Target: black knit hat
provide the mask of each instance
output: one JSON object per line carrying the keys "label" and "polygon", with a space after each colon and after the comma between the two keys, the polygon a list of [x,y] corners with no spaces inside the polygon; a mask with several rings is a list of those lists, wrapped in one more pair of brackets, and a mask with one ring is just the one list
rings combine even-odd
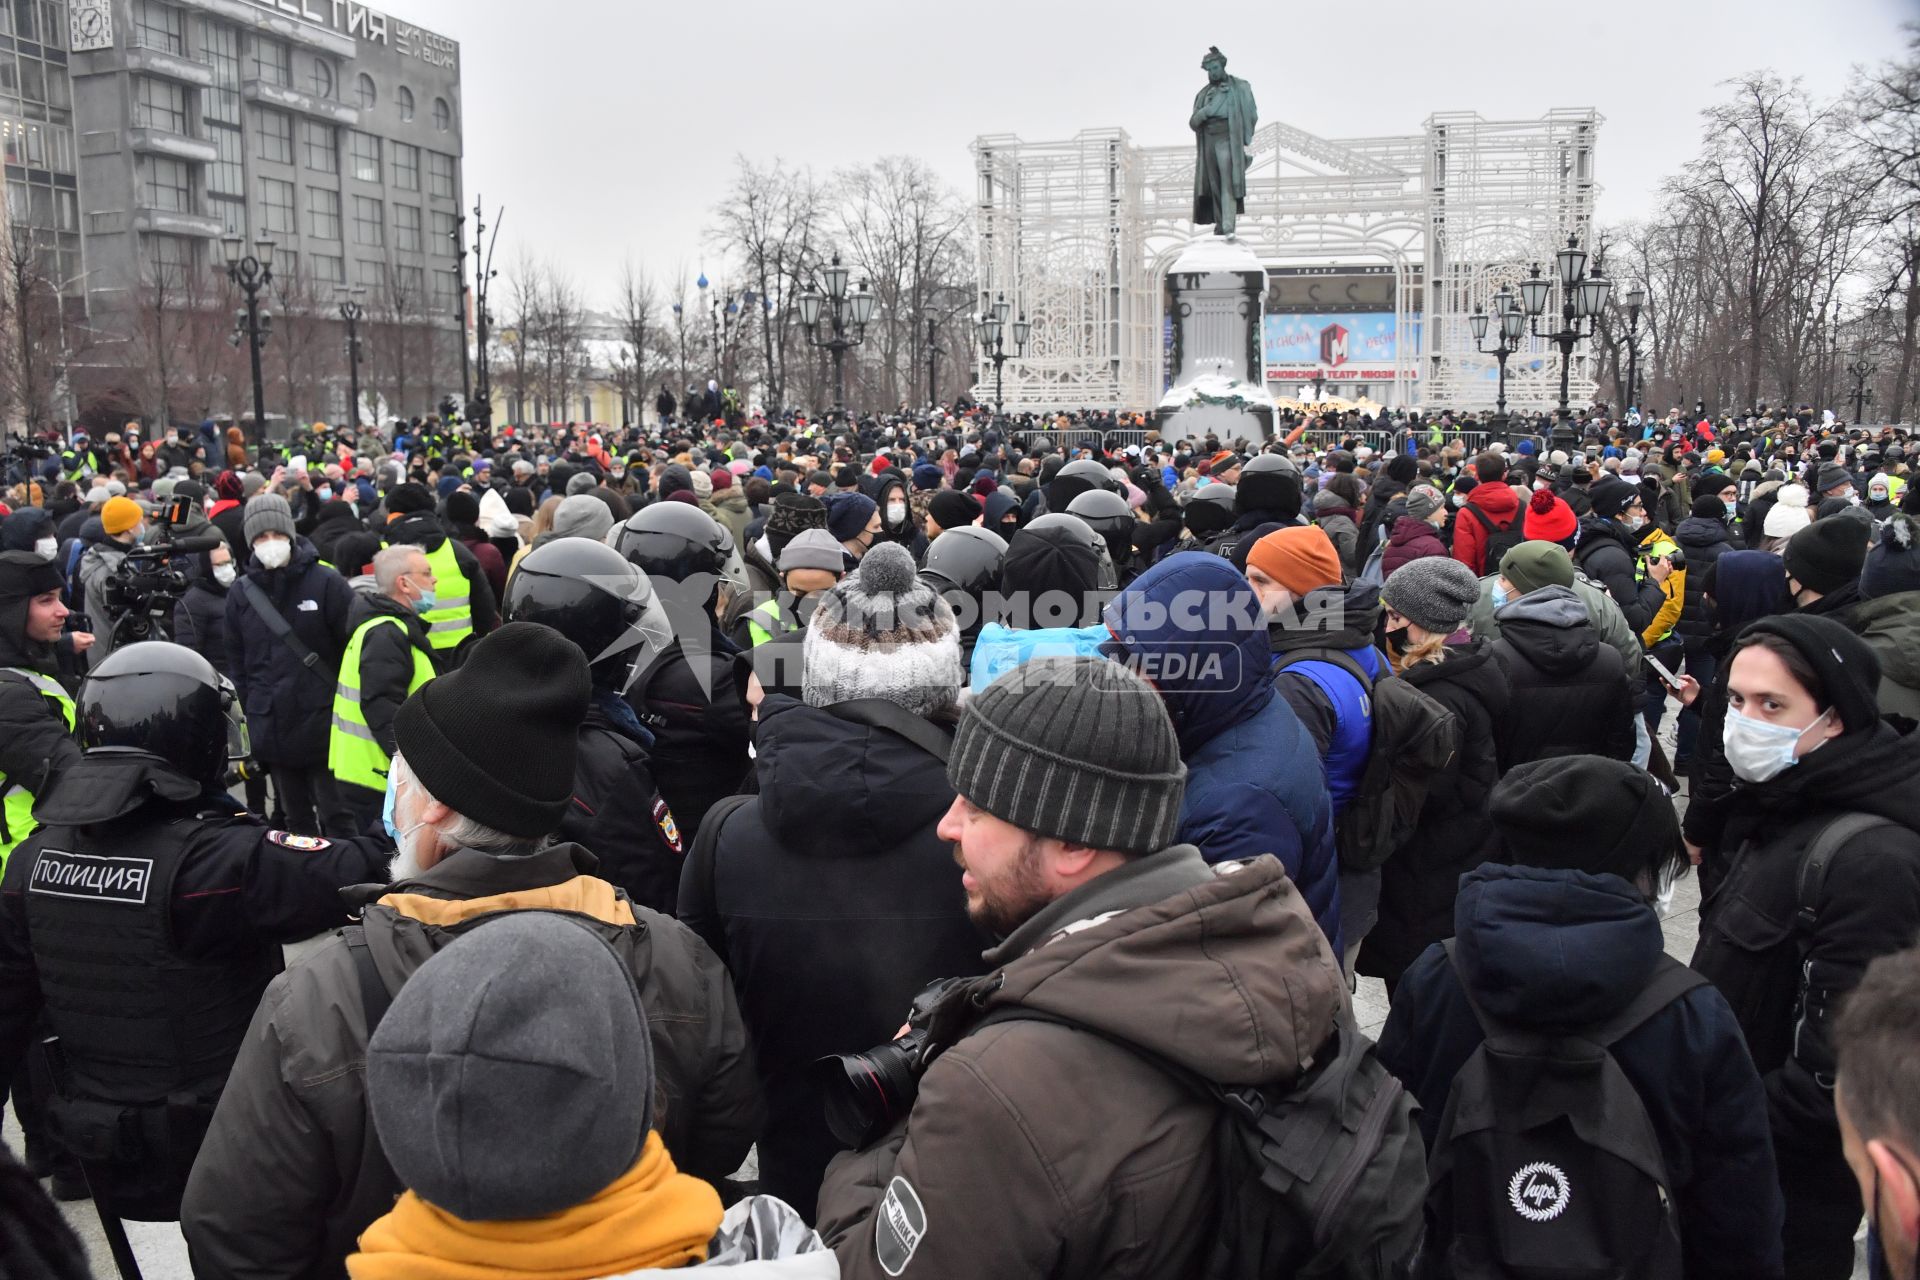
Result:
{"label": "black knit hat", "polygon": [[970,525],[983,514],[984,509],[979,500],[968,494],[950,490],[935,492],[930,501],[927,510],[936,524],[943,530]]}
{"label": "black knit hat", "polygon": [[1641,494],[1638,486],[1608,474],[1591,483],[1589,492],[1594,514],[1603,519],[1612,519],[1619,515],[1634,502],[1641,500]]}
{"label": "black knit hat", "polygon": [[1690,515],[1694,517],[1713,519],[1722,517],[1725,513],[1724,503],[1716,493],[1701,493],[1693,499],[1690,509]]}
{"label": "black knit hat", "polygon": [[434,511],[435,499],[425,485],[415,482],[408,482],[396,486],[386,494],[386,505],[389,515],[395,515]]}
{"label": "black knit hat", "polygon": [[1790,537],[1781,552],[1787,574],[1804,588],[1827,595],[1857,579],[1864,565],[1870,528],[1869,522],[1845,514],[1817,520]]}
{"label": "black knit hat", "polygon": [[404,703],[395,718],[396,742],[411,772],[430,795],[459,814],[505,834],[533,839],[553,833],[573,794],[577,729],[586,716],[591,685],[587,661],[579,647],[551,628],[532,623],[509,623],[476,642],[461,667],[424,685]]}
{"label": "black knit hat", "polygon": [[1678,829],[1672,801],[1650,775],[1626,763],[1592,755],[1572,755],[1527,762],[1510,770],[1490,794],[1487,809],[1510,863],[1529,867],[1614,874],[1630,880],[1673,848]]}
{"label": "black knit hat", "polygon": [[965,705],[948,766],[948,780],[967,801],[1024,830],[1099,849],[1136,854],[1154,853],[1174,841],[1187,777],[1173,726],[1155,688],[1125,667],[1102,658],[1037,658],[1004,674]]}
{"label": "black knit hat", "polygon": [[62,589],[65,585],[60,571],[52,561],[33,552],[21,550],[0,553],[0,603],[15,602]]}
{"label": "black knit hat", "polygon": [[[1788,614],[1756,620],[1739,633],[1734,651],[1736,657],[1744,641],[1757,634],[1772,634],[1785,640],[1802,655],[1819,680],[1830,706],[1835,709],[1847,733],[1871,727],[1880,717],[1877,695],[1881,674],[1880,662],[1872,647],[1832,618],[1802,614]],[[1849,519],[1841,523],[1860,523]]]}

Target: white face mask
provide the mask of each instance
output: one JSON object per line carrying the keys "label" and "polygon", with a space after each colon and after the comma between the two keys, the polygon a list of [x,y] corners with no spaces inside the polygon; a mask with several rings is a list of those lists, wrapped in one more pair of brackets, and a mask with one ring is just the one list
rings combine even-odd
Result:
{"label": "white face mask", "polygon": [[1797,763],[1796,748],[1802,736],[1825,720],[1833,711],[1831,707],[1805,728],[1774,724],[1728,708],[1723,729],[1723,750],[1735,777],[1748,782],[1761,783],[1775,777]]}
{"label": "white face mask", "polygon": [[35,552],[51,560],[58,552],[58,542],[56,538],[49,537],[36,540],[35,545]]}
{"label": "white face mask", "polygon": [[231,585],[236,577],[236,568],[231,562],[214,566],[212,572],[216,581],[222,585]]}
{"label": "white face mask", "polygon": [[907,511],[906,505],[901,503],[889,503],[887,509],[887,519],[890,524],[898,524],[905,519]]}
{"label": "white face mask", "polygon": [[265,568],[271,570],[283,567],[290,562],[291,544],[288,540],[276,539],[255,544],[254,559]]}

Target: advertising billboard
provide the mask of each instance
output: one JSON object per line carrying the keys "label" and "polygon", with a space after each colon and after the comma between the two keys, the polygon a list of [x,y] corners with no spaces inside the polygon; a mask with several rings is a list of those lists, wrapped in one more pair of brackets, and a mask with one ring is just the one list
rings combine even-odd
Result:
{"label": "advertising billboard", "polygon": [[1270,378],[1287,378],[1320,371],[1343,379],[1391,377],[1401,335],[1405,338],[1404,356],[1410,363],[1418,358],[1420,346],[1420,319],[1409,318],[1403,335],[1397,331],[1393,313],[1324,313],[1264,316],[1264,350]]}

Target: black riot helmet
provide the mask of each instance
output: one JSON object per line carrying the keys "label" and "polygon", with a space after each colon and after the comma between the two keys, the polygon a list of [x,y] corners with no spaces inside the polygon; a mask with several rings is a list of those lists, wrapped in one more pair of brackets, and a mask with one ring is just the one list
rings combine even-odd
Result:
{"label": "black riot helmet", "polygon": [[164,641],[145,641],[119,647],[91,671],[81,687],[75,711],[80,744],[88,751],[137,751],[160,757],[186,775],[212,788],[221,784],[228,762],[246,759],[250,747],[245,725],[233,687],[202,655],[182,645]]}
{"label": "black riot helmet", "polygon": [[555,630],[579,647],[586,656],[595,687],[624,693],[636,675],[673,641],[673,627],[646,574],[612,548],[590,538],[564,537],[531,549],[521,560],[508,583],[502,610],[504,621],[537,623]]}
{"label": "black riot helmet", "polygon": [[978,526],[960,526],[945,531],[930,544],[919,576],[940,592],[956,590],[978,599],[984,592],[998,585],[1007,542],[991,530]]}
{"label": "black riot helmet", "polygon": [[1050,512],[1035,519],[1023,531],[1043,532],[1049,529],[1059,529],[1074,541],[1086,546],[1093,552],[1098,563],[1097,587],[1104,589],[1112,589],[1118,586],[1117,572],[1113,557],[1105,540],[1086,519],[1064,512]]}
{"label": "black riot helmet", "polygon": [[683,582],[701,573],[719,578],[729,576],[729,562],[737,556],[733,541],[725,527],[697,507],[680,502],[664,501],[651,504],[630,517],[614,534],[611,545],[622,556],[649,575]]}
{"label": "black riot helmet", "polygon": [[1067,508],[1067,513],[1084,521],[1100,536],[1117,562],[1130,554],[1132,533],[1137,522],[1126,499],[1108,490],[1093,490],[1075,497]]}
{"label": "black riot helmet", "polygon": [[1109,466],[1091,458],[1084,458],[1067,463],[1060,470],[1057,477],[1083,479],[1095,490],[1117,491],[1118,483]]}

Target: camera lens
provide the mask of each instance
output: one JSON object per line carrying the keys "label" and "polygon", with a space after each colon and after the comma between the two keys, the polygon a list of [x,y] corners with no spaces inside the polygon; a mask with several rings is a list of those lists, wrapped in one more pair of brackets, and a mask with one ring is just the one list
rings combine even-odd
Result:
{"label": "camera lens", "polygon": [[917,1031],[866,1053],[825,1057],[814,1063],[823,1089],[827,1124],[835,1139],[850,1149],[862,1149],[880,1138],[910,1111],[918,1091],[918,1059],[926,1033]]}

